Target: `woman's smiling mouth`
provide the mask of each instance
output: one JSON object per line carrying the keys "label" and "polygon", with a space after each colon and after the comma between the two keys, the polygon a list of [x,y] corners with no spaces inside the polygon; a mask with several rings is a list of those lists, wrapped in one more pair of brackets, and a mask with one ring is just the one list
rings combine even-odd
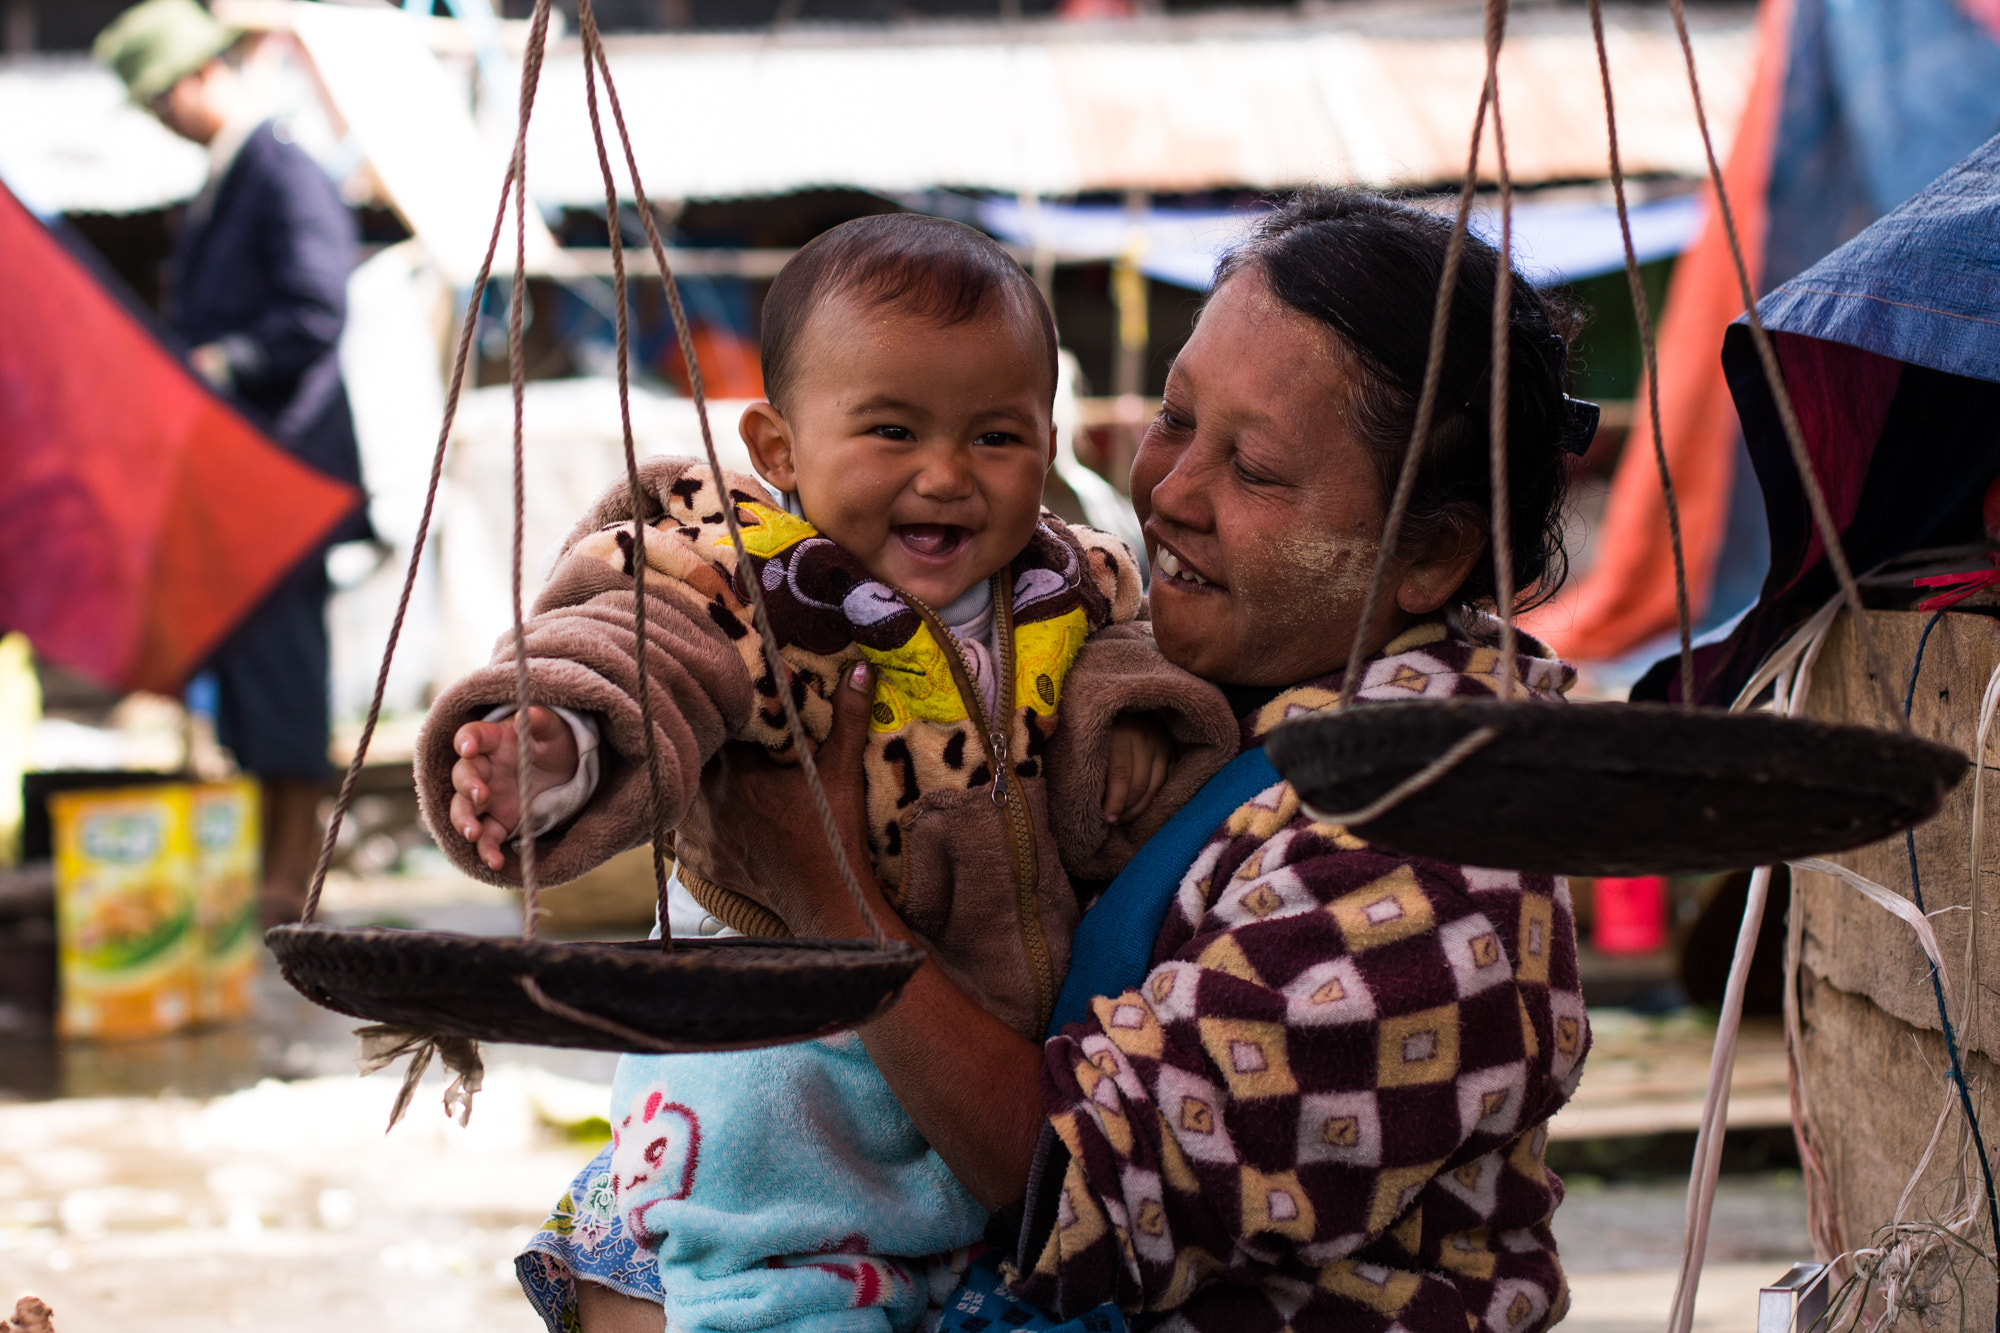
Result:
{"label": "woman's smiling mouth", "polygon": [[1186,564],[1170,549],[1161,544],[1157,550],[1155,565],[1168,581],[1186,589],[1220,587]]}
{"label": "woman's smiling mouth", "polygon": [[907,524],[896,526],[893,530],[898,540],[908,553],[926,561],[947,560],[958,554],[970,543],[972,536],[971,530],[960,525],[944,524]]}

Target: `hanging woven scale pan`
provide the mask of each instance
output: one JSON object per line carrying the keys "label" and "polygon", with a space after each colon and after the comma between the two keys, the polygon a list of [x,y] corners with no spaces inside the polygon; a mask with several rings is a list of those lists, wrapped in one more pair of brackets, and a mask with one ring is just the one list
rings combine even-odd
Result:
{"label": "hanging woven scale pan", "polygon": [[[1607,111],[1610,168],[1648,381],[1653,450],[1663,490],[1674,557],[1681,661],[1682,705],[1567,704],[1529,700],[1518,685],[1510,532],[1504,521],[1492,528],[1503,671],[1500,698],[1355,703],[1349,690],[1337,709],[1282,725],[1268,737],[1267,752],[1313,814],[1398,851],[1462,864],[1576,875],[1696,873],[1771,864],[1871,843],[1930,817],[1970,764],[1953,748],[1913,736],[1894,700],[1853,579],[1751,291],[1712,142],[1707,157],[1750,323],[1820,537],[1898,731],[1822,723],[1777,714],[1695,709],[1689,610],[1677,504],[1660,432],[1656,348],[1631,233],[1600,17],[1592,9]],[[1507,3],[1488,1],[1486,76],[1435,309],[1430,352],[1412,436],[1391,502],[1360,624],[1373,624],[1439,394],[1447,324],[1476,185],[1482,132],[1491,112],[1502,199],[1494,329],[1505,330],[1511,287],[1511,196],[1497,71]],[[1507,338],[1495,332],[1489,425],[1493,512],[1507,512]],[[1361,680],[1366,645],[1357,633],[1343,679]],[[1705,143],[1709,136],[1690,48],[1688,68]]]}
{"label": "hanging woven scale pan", "polygon": [[[512,199],[517,227],[509,312],[509,362],[514,401],[514,498],[513,599],[519,748],[525,760],[529,684],[522,617],[523,443],[521,427],[525,372],[521,337],[525,274],[525,144],[547,39],[551,0],[537,0],[524,59],[517,135],[489,245],[464,317],[426,500],[367,719],[327,832],[301,923],[274,928],[265,936],[288,983],[317,1005],[415,1034],[630,1052],[733,1049],[805,1039],[853,1026],[887,1009],[923,961],[916,945],[886,939],[841,850],[837,825],[812,765],[810,745],[790,691],[779,692],[813,800],[849,892],[871,929],[871,940],[721,939],[561,944],[537,939],[534,839],[520,840],[524,904],[523,936],[514,940],[437,931],[343,928],[314,922],[333,847],[366,757],[426,538],[480,305]],[[634,516],[644,515],[628,403],[627,291],[617,187],[602,133],[596,83],[601,75],[647,240],[662,278],[711,469],[722,472],[711,437],[699,366],[675,281],[639,173],[590,0],[578,0],[587,103],[605,188],[616,309],[617,361],[627,474]],[[657,815],[661,783],[643,630],[647,561],[634,561],[634,628],[639,658],[636,690],[656,808],[652,831],[654,874],[665,917],[667,831]],[[786,674],[757,580],[744,585],[768,661],[780,679]],[[742,568],[750,567],[732,508],[727,522]]]}
{"label": "hanging woven scale pan", "polygon": [[[1290,723],[1271,734],[1267,752],[1314,812],[1381,844],[1455,863],[1588,876],[1718,872],[1824,854],[1873,842],[1930,817],[1967,768],[1966,757],[1950,747],[1881,729],[1821,723],[1774,714],[1686,710],[1666,705],[1576,704],[1465,699],[1364,704]],[[1468,741],[1477,751],[1404,800],[1383,800]],[[1388,807],[1365,823],[1353,818],[1373,803]]]}

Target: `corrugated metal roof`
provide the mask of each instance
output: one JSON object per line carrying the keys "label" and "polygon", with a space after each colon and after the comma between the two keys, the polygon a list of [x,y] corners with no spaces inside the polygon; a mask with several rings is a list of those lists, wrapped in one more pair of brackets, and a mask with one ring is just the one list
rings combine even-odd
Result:
{"label": "corrugated metal roof", "polygon": [[[1138,187],[1160,192],[1323,183],[1404,186],[1444,183],[1460,173],[1484,67],[1476,14],[1395,27],[1306,15],[1243,19],[789,31],[765,35],[611,38],[611,59],[648,190],[656,198],[733,198],[836,185],[893,193],[943,186],[1060,195]],[[44,210],[128,212],[190,198],[203,180],[205,156],[126,103],[115,79],[85,58],[0,61],[0,174]],[[1567,9],[1525,14],[1510,36],[1501,67],[1511,169],[1522,184],[1602,178],[1606,155],[1594,55],[1584,14]],[[1697,176],[1705,170],[1679,47],[1657,11],[1611,10],[1609,39],[1628,172]],[[549,54],[530,144],[530,190],[541,202],[598,208],[603,196],[584,106],[580,48],[568,40]],[[1751,74],[1753,40],[1747,10],[1704,26],[1694,38],[1708,106],[1724,151]],[[499,179],[467,206],[489,226]]]}
{"label": "corrugated metal roof", "polygon": [[[1021,41],[942,35],[817,41],[797,36],[625,40],[610,54],[649,193],[665,198],[724,198],[835,184],[895,193],[940,185],[1059,195],[1138,187],[1163,192],[1229,187],[1276,188],[1314,182],[1378,186],[1435,184],[1460,174],[1484,69],[1479,36],[1382,36],[1299,17],[1215,31],[1170,23],[1066,35],[1041,25]],[[1511,170],[1522,183],[1602,178],[1607,154],[1593,48],[1583,14],[1572,10],[1509,38],[1501,68]],[[1657,15],[1616,15],[1609,39],[1626,167],[1633,174],[1701,175],[1705,168],[1678,42]],[[548,60],[531,140],[530,177],[538,197],[585,206],[602,197],[583,101],[581,55],[567,47]],[[1752,28],[1735,22],[1703,29],[1694,40],[1710,117],[1725,141],[1746,92],[1752,61]]]}

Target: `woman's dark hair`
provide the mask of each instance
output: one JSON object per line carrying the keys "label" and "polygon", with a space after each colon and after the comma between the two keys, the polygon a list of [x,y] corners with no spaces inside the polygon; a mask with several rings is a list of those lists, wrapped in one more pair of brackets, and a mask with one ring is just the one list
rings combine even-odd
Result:
{"label": "woman's dark hair", "polygon": [[[1348,418],[1373,457],[1385,506],[1411,441],[1428,355],[1436,299],[1452,229],[1451,219],[1361,192],[1309,188],[1270,214],[1219,266],[1214,286],[1253,265],[1285,304],[1333,329],[1360,364]],[[1517,271],[1511,295],[1508,444],[1512,560],[1518,609],[1552,597],[1567,574],[1563,518],[1573,417],[1564,392],[1569,342],[1579,321],[1571,309],[1520,278]],[[1419,551],[1441,532],[1470,521],[1491,532],[1489,435],[1492,325],[1498,256],[1493,246],[1467,236],[1449,317],[1437,406],[1398,543],[1404,553]],[[1456,594],[1467,604],[1492,602],[1497,592],[1490,542]]]}

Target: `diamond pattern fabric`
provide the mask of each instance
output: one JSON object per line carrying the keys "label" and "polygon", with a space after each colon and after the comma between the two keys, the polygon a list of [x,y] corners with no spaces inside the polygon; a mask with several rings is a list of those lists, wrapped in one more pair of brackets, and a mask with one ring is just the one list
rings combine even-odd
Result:
{"label": "diamond pattern fabric", "polygon": [[[1184,878],[1141,986],[1104,998],[1045,1048],[1044,1101],[1067,1156],[1050,1234],[1030,1244],[1015,1289],[1049,1310],[1073,1314],[1111,1300],[1127,1311],[1167,1314],[1163,1328],[1192,1333],[1539,1333],[1568,1303],[1549,1222],[1563,1190],[1543,1161],[1548,1119],[1573,1090],[1588,1043],[1567,885],[1557,879],[1412,859],[1310,819],[1287,783],[1251,799],[1226,820]],[[1366,666],[1362,698],[1493,694],[1498,655],[1461,627],[1421,624]],[[1245,721],[1246,740],[1338,700],[1338,680],[1318,680],[1285,692]],[[1546,698],[1568,688],[1569,668],[1544,656],[1523,663],[1524,682]]]}

